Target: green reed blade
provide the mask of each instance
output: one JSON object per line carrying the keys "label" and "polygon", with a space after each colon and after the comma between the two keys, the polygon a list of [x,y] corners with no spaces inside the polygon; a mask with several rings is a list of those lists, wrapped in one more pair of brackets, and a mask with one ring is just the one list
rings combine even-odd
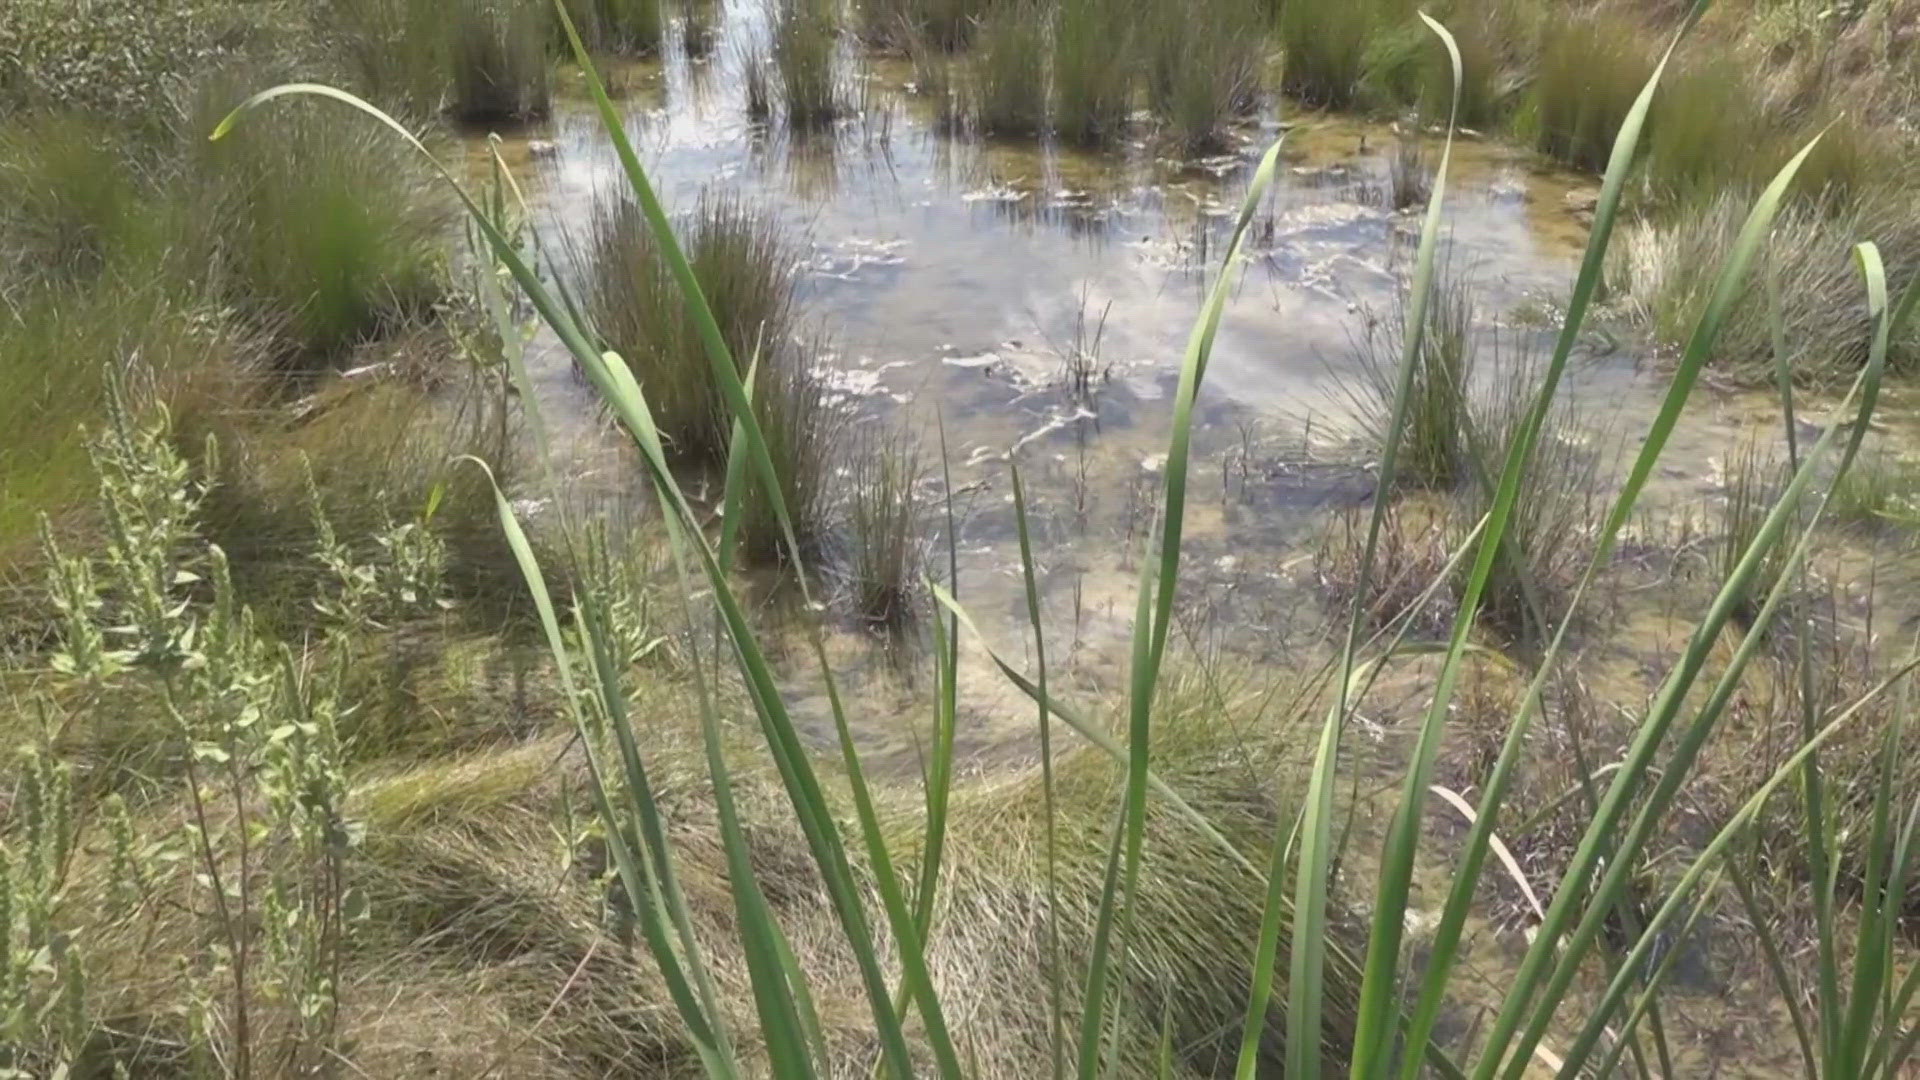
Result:
{"label": "green reed blade", "polygon": [[1043,625],[1025,494],[1016,453],[1008,454],[1027,612],[1035,643],[1035,663],[1045,836],[1044,840],[1048,905],[1047,936],[1050,1012],[1049,1033],[1053,1079],[1060,1080],[1065,1070],[1064,1017],[1061,993],[1065,981],[1061,965],[1058,918],[1057,836],[1050,712],[1046,704],[1048,676]]}

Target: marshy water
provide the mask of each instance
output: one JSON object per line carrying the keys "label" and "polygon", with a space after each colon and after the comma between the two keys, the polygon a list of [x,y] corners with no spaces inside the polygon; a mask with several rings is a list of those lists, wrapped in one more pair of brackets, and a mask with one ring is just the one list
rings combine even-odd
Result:
{"label": "marshy water", "polygon": [[[996,649],[1021,657],[1030,638],[1006,459],[1017,451],[1027,480],[1053,677],[1080,690],[1114,689],[1127,661],[1133,598],[1182,350],[1254,165],[1271,140],[1284,137],[1281,175],[1254,219],[1244,265],[1215,342],[1196,426],[1182,588],[1185,642],[1239,670],[1303,670],[1325,656],[1335,614],[1313,587],[1313,554],[1333,519],[1373,494],[1368,452],[1356,440],[1357,347],[1372,325],[1394,319],[1423,204],[1392,208],[1394,157],[1407,137],[1422,143],[1425,169],[1438,160],[1438,138],[1373,121],[1273,106],[1235,126],[1225,151],[1198,158],[1167,151],[1146,126],[1110,152],[952,134],[904,61],[841,49],[835,65],[852,114],[814,132],[749,118],[745,71],[772,33],[762,4],[717,6],[702,49],[687,49],[682,25],[659,60],[621,63],[609,75],[627,126],[669,211],[690,209],[706,193],[735,193],[800,239],[799,301],[823,348],[812,361],[855,426],[904,423],[923,454],[926,533],[940,536],[942,443],[958,520],[958,592]],[[1546,344],[1585,239],[1594,180],[1471,132],[1456,142],[1445,212],[1449,271],[1471,286],[1478,329]],[[624,182],[577,72],[565,75],[550,120],[466,145],[476,176],[497,147],[525,190],[539,233],[560,245],[588,234],[595,198]],[[893,635],[845,619],[827,642],[869,764],[884,771],[914,771],[927,704],[924,627]],[[1698,393],[1643,506],[1673,511],[1678,532],[1723,490],[1727,456],[1753,441],[1782,442],[1769,396]],[[1589,329],[1565,395],[1608,476],[1651,418],[1664,387],[1661,367],[1623,330]],[[541,338],[529,361],[579,489],[617,504],[643,485],[557,341]],[[963,649],[959,754],[971,768],[1029,759],[1035,750],[1032,706],[969,642]],[[1624,596],[1621,638],[1603,651],[1624,695],[1638,697],[1686,614],[1660,595]],[[794,709],[826,746],[833,738],[826,697],[797,638],[792,649]],[[1915,593],[1889,572],[1874,585],[1895,600]],[[944,538],[929,563],[944,568]]]}

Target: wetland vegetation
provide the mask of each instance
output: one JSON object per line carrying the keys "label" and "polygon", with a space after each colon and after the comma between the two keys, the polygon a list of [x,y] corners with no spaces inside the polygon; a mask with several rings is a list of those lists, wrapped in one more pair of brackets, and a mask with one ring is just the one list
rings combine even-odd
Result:
{"label": "wetland vegetation", "polygon": [[0,13],[0,1075],[31,1077],[1434,1076],[1907,1077],[1920,1062],[1920,737],[1911,726],[1920,590],[1915,350],[1920,347],[1920,8],[1906,0],[1545,3],[1529,0],[397,0],[13,0]]}

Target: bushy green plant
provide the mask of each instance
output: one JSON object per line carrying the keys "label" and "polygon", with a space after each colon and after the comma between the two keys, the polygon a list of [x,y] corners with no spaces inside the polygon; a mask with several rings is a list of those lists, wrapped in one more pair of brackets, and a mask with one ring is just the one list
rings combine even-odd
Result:
{"label": "bushy green plant", "polygon": [[1168,127],[1177,144],[1190,151],[1206,151],[1221,147],[1225,123],[1250,111],[1258,99],[1264,55],[1264,15],[1254,0],[1206,0],[1190,6],[1161,5],[1145,39],[1147,50],[1146,79],[1149,105]]}
{"label": "bushy green plant", "polygon": [[1059,0],[1054,18],[1051,41],[1052,125],[1058,136],[1066,142],[1087,146],[1102,145],[1117,139],[1123,132],[1131,110],[1134,87],[1132,58],[1139,33],[1123,0]]}
{"label": "bushy green plant", "polygon": [[1597,172],[1604,169],[1616,134],[1654,64],[1636,26],[1622,16],[1590,13],[1544,22],[1535,69],[1529,85],[1522,125],[1539,151],[1573,166]]}
{"label": "bushy green plant", "polygon": [[820,0],[779,0],[772,57],[780,98],[788,125],[797,128],[815,127],[832,121],[846,110],[845,94],[836,69],[835,23],[832,8]]}
{"label": "bushy green plant", "polygon": [[1046,100],[1043,92],[1046,58],[1046,22],[1037,4],[1011,1],[997,5],[982,22],[974,44],[972,117],[978,130],[1001,136],[1034,136],[1042,131],[1046,122]]}
{"label": "bushy green plant", "polygon": [[1389,313],[1368,315],[1354,348],[1359,372],[1344,389],[1352,401],[1363,439],[1372,452],[1381,452],[1390,440],[1399,442],[1397,477],[1402,483],[1447,490],[1472,479],[1471,409],[1479,346],[1474,327],[1474,303],[1467,279],[1449,274],[1434,286],[1403,411],[1396,408],[1400,376],[1398,358],[1407,347],[1407,320],[1413,304],[1403,292]]}
{"label": "bushy green plant", "polygon": [[212,145],[200,137],[237,98],[232,78],[217,78],[197,91],[183,135],[192,149],[179,196],[186,202],[188,261],[212,268],[211,279],[228,300],[285,337],[302,359],[329,359],[352,345],[424,316],[445,291],[443,256],[444,204],[416,160],[336,110],[303,107],[278,129],[250,131]]}

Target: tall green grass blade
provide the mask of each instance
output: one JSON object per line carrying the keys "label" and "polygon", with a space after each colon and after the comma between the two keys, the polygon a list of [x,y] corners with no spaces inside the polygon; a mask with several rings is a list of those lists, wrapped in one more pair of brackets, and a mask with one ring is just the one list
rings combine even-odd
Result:
{"label": "tall green grass blade", "polygon": [[[1407,1037],[1408,1045],[1419,1045],[1429,1039],[1441,1012],[1462,934],[1520,750],[1575,609],[1605,558],[1673,424],[1679,406],[1664,410],[1665,429],[1657,423],[1629,481],[1596,544],[1596,550],[1514,719],[1486,786],[1434,937]],[[1519,493],[1521,479],[1604,274],[1606,253],[1654,94],[1685,28],[1675,37],[1628,112],[1617,135],[1595,208],[1595,216],[1561,329],[1530,416],[1508,453],[1489,515],[1491,519],[1472,577],[1481,578],[1491,550],[1500,543]],[[1402,1080],[1415,1080],[1419,1059],[1407,1054],[1401,1069]],[[1692,383],[1677,379],[1668,396],[1684,398]]]}
{"label": "tall green grass blade", "polygon": [[1057,838],[1051,714],[1047,706],[1047,666],[1043,625],[1024,488],[1016,454],[1008,455],[1027,611],[1034,637],[1043,806],[1045,822],[1044,851],[1048,910],[1047,921],[1047,948],[1049,979],[1049,1040],[1053,1080],[1063,1078],[1065,1069],[1062,992],[1064,983],[1059,940],[1058,911]]}
{"label": "tall green grass blade", "polygon": [[[549,590],[530,543],[506,497],[495,482],[493,488],[500,525],[532,597],[555,664],[563,695],[571,713],[589,771],[590,789],[598,813],[608,828],[610,853],[623,886],[632,900],[642,932],[667,984],[668,991],[708,1076],[718,1078],[737,1076],[731,1048],[724,1038],[689,983],[672,939],[659,919],[660,907],[641,900],[654,894],[645,865],[619,837],[619,817],[609,797],[604,768],[600,763],[586,718],[582,715],[571,672],[572,666]],[[491,471],[483,461],[474,460],[493,483]],[[687,958],[697,963],[697,955]]]}
{"label": "tall green grass blade", "polygon": [[[1796,751],[1746,801],[1707,844],[1681,876],[1622,964],[1619,972],[1603,994],[1589,1027],[1598,1027],[1613,1013],[1660,941],[1664,930],[1713,866],[1725,856],[1731,844],[1748,830],[1764,805],[1780,787],[1789,781],[1819,749],[1841,733],[1866,707],[1920,669],[1920,656],[1913,656],[1895,666],[1889,675],[1832,719]],[[1579,1056],[1570,1053],[1566,1063],[1568,1077],[1584,1063],[1584,1057],[1602,1032],[1582,1033]]]}
{"label": "tall green grass blade", "polygon": [[[1399,994],[1400,951],[1405,928],[1404,915],[1417,852],[1422,817],[1454,674],[1501,536],[1497,531],[1481,540],[1475,568],[1456,616],[1452,648],[1442,669],[1428,716],[1416,743],[1402,796],[1389,829],[1383,854],[1357,1014],[1350,1076],[1363,1079],[1387,1071],[1397,1038],[1394,1029],[1400,1019]],[[1432,260],[1449,171],[1462,77],[1462,62],[1456,42],[1444,27],[1421,12],[1421,20],[1442,40],[1451,61],[1453,93],[1444,147],[1436,173],[1416,264],[1412,318],[1423,328],[1431,286]],[[1404,382],[1421,359],[1415,325],[1410,322],[1405,334],[1411,344],[1402,361]],[[1387,497],[1384,490],[1375,503],[1383,504]],[[1315,933],[1320,929],[1309,925],[1304,932]]]}
{"label": "tall green grass blade", "polygon": [[[917,902],[916,921],[924,941],[930,937],[946,835],[947,811],[952,780],[957,720],[958,673],[958,627],[949,620],[943,627],[937,612],[934,620],[937,675],[936,688],[934,754],[925,786],[927,818]],[[958,589],[956,520],[953,506],[950,461],[942,416],[938,421],[945,510],[949,586]]]}
{"label": "tall green grass blade", "polygon": [[[1487,1053],[1476,1068],[1475,1080],[1488,1080],[1498,1068],[1540,981],[1547,977],[1551,961],[1585,891],[1583,887],[1605,848],[1612,846],[1619,817],[1648,774],[1651,756],[1707,655],[1714,637],[1733,611],[1731,603],[1701,624],[1639,733],[1624,765],[1615,775],[1593,825],[1584,836],[1533,944],[1527,953],[1490,1032]],[[1713,293],[1683,353],[1666,396],[1600,534],[1596,548],[1571,602],[1577,606],[1613,547],[1681,413],[1734,301],[1740,296],[1751,259],[1767,232],[1791,181],[1814,146],[1810,143],[1782,169],[1757,199],[1717,279]],[[1521,709],[1528,717],[1544,684],[1537,676]],[[1549,654],[1555,656],[1572,619],[1564,617]],[[1633,853],[1623,849],[1612,852],[1616,864],[1623,864]],[[1527,1052],[1516,1054],[1514,1068],[1523,1066]],[[1482,821],[1495,817],[1484,808]],[[1488,798],[1496,793],[1490,780]]]}
{"label": "tall green grass blade", "polygon": [[[1114,857],[1110,858],[1104,875],[1090,948],[1076,1056],[1078,1080],[1093,1080],[1100,1075],[1102,1034],[1107,1030],[1108,971],[1114,952],[1120,951],[1120,965],[1124,971],[1124,939],[1118,947],[1113,940],[1120,909],[1137,883],[1139,850],[1134,843],[1136,817],[1139,822],[1139,835],[1144,838],[1144,809],[1150,732],[1145,729],[1145,712],[1130,701],[1125,763],[1126,783],[1121,804]],[[1143,553],[1136,595],[1131,661],[1136,675],[1130,694],[1143,693],[1137,674],[1146,667],[1151,648],[1151,633],[1144,630],[1151,617],[1155,561]],[[1143,692],[1152,694],[1151,684]]]}
{"label": "tall green grass blade", "polygon": [[[1537,1045],[1587,951],[1603,929],[1608,912],[1625,887],[1636,857],[1689,773],[1695,757],[1737,689],[1744,669],[1762,647],[1765,628],[1786,597],[1793,573],[1804,560],[1832,491],[1831,486],[1818,502],[1758,615],[1690,726],[1682,734],[1660,771],[1658,783],[1641,805],[1559,958],[1505,1074],[1517,1080],[1527,1054]],[[1627,754],[1627,760],[1580,847],[1585,852],[1603,825],[1610,835],[1618,826],[1623,788],[1630,798],[1634,793],[1626,781],[1648,770],[1653,745],[1661,742],[1708,649],[1737,606],[1757,567],[1800,513],[1800,501],[1840,432],[1832,427],[1817,442],[1790,481],[1717,596]],[[1883,270],[1875,247],[1863,243],[1856,250],[1877,325],[1868,361],[1847,400],[1858,394],[1859,406],[1835,474],[1842,477],[1854,462],[1877,406],[1890,326]],[[1592,1014],[1569,1056],[1570,1062],[1590,1048],[1619,998],[1610,997]],[[1616,987],[1633,972],[1631,962],[1615,976]],[[1781,174],[1790,180],[1792,170],[1805,156],[1806,150]],[[1569,881],[1585,881],[1585,870],[1579,878],[1563,878],[1563,894]],[[1651,924],[1641,932],[1643,940],[1656,932]]]}

